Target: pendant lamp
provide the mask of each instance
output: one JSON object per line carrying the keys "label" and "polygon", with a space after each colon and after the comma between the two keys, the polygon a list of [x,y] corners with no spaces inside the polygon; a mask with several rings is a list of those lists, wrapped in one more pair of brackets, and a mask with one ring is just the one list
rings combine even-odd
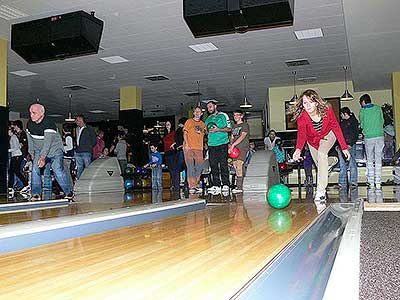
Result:
{"label": "pendant lamp", "polygon": [[69,99],[69,109],[68,116],[69,117],[65,118],[65,122],[73,122],[76,120],[73,118],[72,117],[71,105],[72,99],[72,95],[70,94],[68,95]]}
{"label": "pendant lamp", "polygon": [[292,72],[293,76],[293,96],[290,100],[289,104],[295,104],[297,102],[298,98],[296,91],[296,76],[297,72],[295,71]]}
{"label": "pendant lamp", "polygon": [[240,108],[247,109],[252,108],[252,104],[247,100],[247,97],[246,92],[247,94],[246,87],[247,89],[246,81],[246,77],[247,76],[243,75],[244,87],[244,99],[242,104],[240,104]]}
{"label": "pendant lamp", "polygon": [[348,90],[347,81],[347,66],[343,66],[345,77],[345,90],[343,94],[340,99],[342,101],[350,101],[354,99],[354,98],[350,93]]}

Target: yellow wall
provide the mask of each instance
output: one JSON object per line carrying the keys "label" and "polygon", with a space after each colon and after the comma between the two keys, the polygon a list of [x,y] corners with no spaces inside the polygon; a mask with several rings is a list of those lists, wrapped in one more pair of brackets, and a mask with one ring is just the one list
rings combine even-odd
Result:
{"label": "yellow wall", "polygon": [[6,39],[0,38],[0,106],[6,107],[8,103],[7,102],[7,57],[8,43]]}
{"label": "yellow wall", "polygon": [[[270,125],[271,129],[275,129],[277,131],[286,131],[285,118],[284,102],[290,100],[293,95],[293,87],[290,86],[283,87],[269,88],[269,111]],[[392,90],[380,90],[370,91],[354,92],[352,82],[348,81],[348,89],[355,99],[351,101],[341,101],[341,107],[347,106],[358,116],[360,108],[359,101],[359,97],[367,92],[371,96],[372,102],[378,105],[382,105],[386,103],[392,104]],[[334,97],[340,97],[344,91],[344,82],[331,82],[333,83],[313,84],[297,86],[297,94],[299,95],[306,89],[314,89],[323,97],[327,98]]]}

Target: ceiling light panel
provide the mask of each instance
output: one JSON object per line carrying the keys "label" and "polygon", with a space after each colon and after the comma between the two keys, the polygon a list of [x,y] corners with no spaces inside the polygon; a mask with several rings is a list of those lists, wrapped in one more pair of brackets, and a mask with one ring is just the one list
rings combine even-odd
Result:
{"label": "ceiling light panel", "polygon": [[7,20],[13,20],[21,18],[26,17],[29,15],[13,7],[6,5],[0,5],[0,18]]}
{"label": "ceiling light panel", "polygon": [[297,39],[300,40],[307,39],[318,38],[323,37],[323,33],[321,28],[314,28],[316,29],[311,29],[299,31],[295,31],[294,33]]}
{"label": "ceiling light panel", "polygon": [[164,75],[158,74],[160,75],[153,75],[145,76],[145,79],[152,81],[158,81],[169,80],[169,78]]}
{"label": "ceiling light panel", "polygon": [[9,73],[12,74],[23,77],[29,76],[33,76],[38,74],[30,71],[24,70],[18,70],[20,71],[14,71]]}
{"label": "ceiling light panel", "polygon": [[308,60],[309,59],[297,59],[295,60],[291,60],[285,61],[286,65],[289,67],[294,67],[299,66],[308,65],[310,64]]}
{"label": "ceiling light panel", "polygon": [[313,76],[309,76],[311,77],[305,77],[299,78],[296,80],[302,82],[306,83],[310,83],[313,82],[317,80],[317,77]]}
{"label": "ceiling light panel", "polygon": [[111,64],[115,64],[128,62],[130,61],[120,56],[108,56],[110,57],[106,57],[100,58],[100,59],[106,62]]}
{"label": "ceiling light panel", "polygon": [[202,93],[195,91],[191,92],[187,92],[183,94],[190,97],[197,96],[201,96],[202,94]]}
{"label": "ceiling light panel", "polygon": [[63,89],[68,89],[73,91],[82,90],[89,89],[85,86],[79,85],[75,85],[75,84],[73,85],[63,86]]}
{"label": "ceiling light panel", "polygon": [[92,110],[88,112],[95,114],[101,114],[106,112],[102,110]]}
{"label": "ceiling light panel", "polygon": [[193,45],[189,45],[189,49],[190,48],[194,51],[198,53],[204,52],[215,51],[219,49],[211,42],[209,43],[197,44]]}

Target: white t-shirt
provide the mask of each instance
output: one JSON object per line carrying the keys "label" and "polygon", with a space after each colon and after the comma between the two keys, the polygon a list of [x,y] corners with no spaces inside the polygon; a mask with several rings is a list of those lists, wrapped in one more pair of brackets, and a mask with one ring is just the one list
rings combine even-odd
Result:
{"label": "white t-shirt", "polygon": [[277,139],[277,136],[272,142],[269,137],[268,135],[264,140],[265,148],[265,150],[273,150],[273,149],[275,145],[275,143]]}

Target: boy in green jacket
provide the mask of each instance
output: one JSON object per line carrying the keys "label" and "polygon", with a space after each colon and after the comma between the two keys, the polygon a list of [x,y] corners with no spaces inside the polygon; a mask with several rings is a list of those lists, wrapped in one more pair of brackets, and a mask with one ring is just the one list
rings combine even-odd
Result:
{"label": "boy in green jacket", "polygon": [[384,122],[383,113],[381,107],[371,103],[371,98],[367,93],[361,96],[359,101],[361,106],[360,115],[360,124],[364,137],[365,148],[367,161],[367,172],[368,184],[370,188],[381,189],[382,157],[384,145],[384,130],[383,132]]}

